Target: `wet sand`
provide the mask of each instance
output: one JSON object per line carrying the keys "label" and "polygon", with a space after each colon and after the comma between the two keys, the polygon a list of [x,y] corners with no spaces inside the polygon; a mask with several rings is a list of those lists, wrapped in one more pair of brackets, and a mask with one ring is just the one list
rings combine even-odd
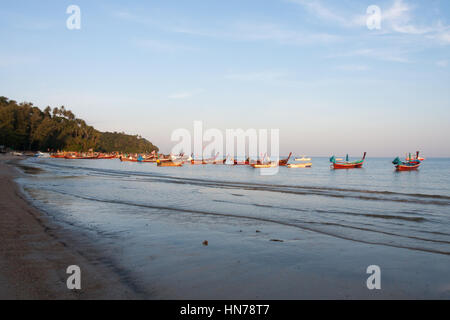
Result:
{"label": "wet sand", "polygon": [[[70,244],[64,236],[60,228],[49,221],[46,216],[28,203],[13,180],[21,173],[10,163],[20,161],[21,158],[8,155],[0,154],[0,299],[121,299],[140,298],[137,294],[127,286],[119,276],[104,266],[90,262],[77,247]],[[67,277],[66,270],[69,265],[78,265],[81,269],[81,290],[69,290],[66,285]]]}

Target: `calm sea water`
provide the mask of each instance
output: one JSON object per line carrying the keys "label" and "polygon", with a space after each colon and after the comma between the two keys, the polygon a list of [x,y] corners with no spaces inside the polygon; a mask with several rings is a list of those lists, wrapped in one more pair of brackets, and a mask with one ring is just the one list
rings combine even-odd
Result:
{"label": "calm sea water", "polygon": [[[298,169],[281,168],[276,176],[260,176],[259,171],[247,166],[206,165],[177,168],[161,168],[149,163],[122,163],[118,160],[77,160],[32,158],[25,161],[22,165],[41,168],[40,174],[27,174],[18,181],[30,198],[58,224],[79,234],[77,246],[92,261],[109,265],[142,296],[152,298],[361,298],[450,298],[450,159],[427,159],[417,172],[395,172],[390,159],[369,158],[362,169],[348,170],[331,170],[327,158],[314,158],[312,168]],[[366,268],[370,265],[379,265],[382,272],[382,290],[368,290]],[[204,240],[208,240],[208,246],[201,245]]]}

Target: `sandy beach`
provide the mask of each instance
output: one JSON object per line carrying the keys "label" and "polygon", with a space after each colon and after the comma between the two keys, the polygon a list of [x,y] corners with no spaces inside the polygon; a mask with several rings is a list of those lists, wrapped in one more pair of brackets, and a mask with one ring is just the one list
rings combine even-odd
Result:
{"label": "sandy beach", "polygon": [[[83,252],[79,251],[61,236],[61,230],[46,219],[45,215],[29,204],[24,198],[14,180],[20,173],[10,162],[19,162],[22,158],[1,154],[0,159],[0,279],[0,299],[122,299],[138,297],[122,281],[115,273],[100,265],[95,265],[83,256]],[[68,290],[66,284],[67,279],[66,268],[70,265],[78,265],[82,271],[81,277],[82,281],[81,290]]]}

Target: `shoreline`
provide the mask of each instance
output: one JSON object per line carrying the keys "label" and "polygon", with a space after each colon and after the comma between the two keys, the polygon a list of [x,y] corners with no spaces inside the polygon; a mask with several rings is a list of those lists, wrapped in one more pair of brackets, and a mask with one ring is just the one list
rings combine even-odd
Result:
{"label": "shoreline", "polygon": [[[61,232],[61,228],[48,219],[46,215],[33,206],[27,201],[14,180],[22,173],[10,162],[19,162],[25,158],[0,154],[0,299],[136,299],[140,297],[122,281],[119,276],[105,266],[89,261],[80,250],[70,244]],[[69,265],[78,265],[81,269],[81,290],[67,290],[66,282],[69,275],[65,271]]]}

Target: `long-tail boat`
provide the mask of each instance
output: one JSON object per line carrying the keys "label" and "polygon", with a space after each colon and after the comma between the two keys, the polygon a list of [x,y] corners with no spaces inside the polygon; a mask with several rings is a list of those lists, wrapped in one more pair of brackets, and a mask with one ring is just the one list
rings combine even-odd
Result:
{"label": "long-tail boat", "polygon": [[65,154],[63,153],[53,153],[49,155],[51,156],[49,157],[54,158],[65,158]]}
{"label": "long-tail boat", "polygon": [[278,165],[281,166],[285,166],[287,165],[290,158],[292,154],[292,152],[290,152],[289,156],[285,159],[279,160]]}
{"label": "long-tail boat", "polygon": [[347,155],[345,161],[337,161],[334,155],[330,158],[330,162],[331,162],[334,169],[348,169],[361,168],[365,160],[366,154],[366,152],[364,152],[364,154],[361,160],[350,162]]}
{"label": "long-tail boat", "polygon": [[[395,158],[393,162],[392,162],[395,166],[397,171],[408,171],[417,170],[421,164],[421,162],[419,159],[419,151],[417,151],[416,156],[416,158],[412,160],[402,161],[401,161],[399,157]],[[411,154],[408,158],[408,159],[412,159]]]}
{"label": "long-tail boat", "polygon": [[99,154],[98,157],[98,159],[113,159],[118,157],[116,155],[106,154]]}
{"label": "long-tail boat", "polygon": [[301,158],[297,157],[296,156],[295,161],[311,161],[311,158],[309,157],[302,156]]}
{"label": "long-tail boat", "polygon": [[294,163],[292,164],[288,164],[287,167],[290,168],[308,168],[312,167],[312,163]]}
{"label": "long-tail boat", "polygon": [[184,164],[181,162],[167,161],[163,161],[157,160],[156,162],[158,167],[180,167]]}
{"label": "long-tail boat", "polygon": [[137,158],[135,157],[125,157],[121,156],[119,157],[120,161],[125,162],[137,162],[146,163],[157,162],[153,159],[145,159],[140,154]]}
{"label": "long-tail boat", "polygon": [[252,164],[251,166],[254,168],[271,168],[279,166],[277,162],[270,162],[272,163],[260,164]]}
{"label": "long-tail boat", "polygon": [[63,157],[66,159],[98,159],[98,155],[93,154],[91,155],[86,156],[80,155],[74,154],[76,155],[67,155]]}

